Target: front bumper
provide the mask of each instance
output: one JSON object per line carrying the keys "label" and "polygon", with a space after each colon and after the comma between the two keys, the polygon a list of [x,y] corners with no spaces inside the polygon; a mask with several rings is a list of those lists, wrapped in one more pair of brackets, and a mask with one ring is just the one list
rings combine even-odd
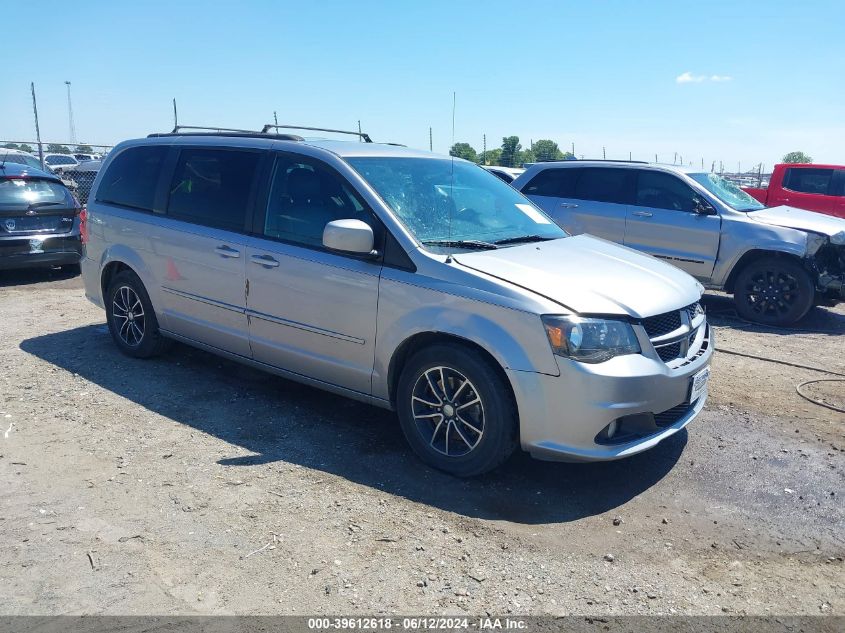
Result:
{"label": "front bumper", "polygon": [[[676,369],[671,368],[658,359],[642,355],[619,356],[606,362],[592,365],[559,358],[560,376],[509,370],[508,374],[516,397],[520,419],[520,436],[522,448],[540,459],[564,461],[598,461],[624,458],[651,448],[690,423],[704,407],[707,393],[690,404],[691,377],[709,365],[714,348],[712,330],[708,326],[707,349],[693,360]],[[627,420],[636,420],[642,431],[628,441],[609,443],[598,439],[599,434],[615,419],[623,428]]]}
{"label": "front bumper", "polygon": [[39,234],[4,236],[0,237],[0,270],[29,268],[34,267],[73,265],[79,263],[82,255],[82,241],[78,230],[74,230],[67,233],[57,234]]}

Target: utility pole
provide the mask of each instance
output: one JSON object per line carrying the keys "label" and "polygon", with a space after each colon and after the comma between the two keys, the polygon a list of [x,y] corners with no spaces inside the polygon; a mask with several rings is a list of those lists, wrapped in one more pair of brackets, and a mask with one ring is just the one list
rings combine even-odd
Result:
{"label": "utility pole", "polygon": [[432,127],[429,128],[430,146],[430,151],[434,152],[433,151],[433,136]]}
{"label": "utility pole", "polygon": [[633,152],[629,151],[629,162],[632,161],[632,153]]}
{"label": "utility pole", "polygon": [[174,132],[176,132],[178,127],[178,116],[177,109],[176,100],[177,99],[173,98],[173,105],[174,127]]}
{"label": "utility pole", "polygon": [[658,155],[659,154],[655,153],[655,163],[658,163]]}
{"label": "utility pole", "polygon": [[[276,111],[273,112],[274,118],[274,122],[276,126],[278,126],[278,122],[277,113]],[[277,127],[277,131],[278,133],[278,129]]]}
{"label": "utility pole", "polygon": [[575,145],[573,141],[571,144],[571,153],[573,156],[574,158],[575,154]]}
{"label": "utility pole", "polygon": [[71,81],[65,81],[67,88],[68,113],[69,121],[69,139],[71,143],[76,144],[76,133],[73,114],[71,96]]}
{"label": "utility pole", "polygon": [[41,169],[45,170],[44,159],[43,145],[41,141],[39,123],[35,91],[34,86],[34,82],[31,82],[31,89],[34,115],[36,132],[36,137],[39,153],[39,160],[41,165]]}
{"label": "utility pole", "polygon": [[358,128],[359,138],[359,142],[363,142],[362,137],[362,133],[361,122],[362,121],[358,120]]}
{"label": "utility pole", "polygon": [[673,161],[673,165],[677,164],[677,152],[674,153]]}
{"label": "utility pole", "polygon": [[483,145],[482,160],[482,164],[486,165],[486,134],[483,134]]}
{"label": "utility pole", "polygon": [[701,161],[701,168],[703,171],[704,167],[704,161],[702,156]]}
{"label": "utility pole", "polygon": [[606,149],[603,145],[602,151],[603,149],[603,159],[607,160],[606,159]]}

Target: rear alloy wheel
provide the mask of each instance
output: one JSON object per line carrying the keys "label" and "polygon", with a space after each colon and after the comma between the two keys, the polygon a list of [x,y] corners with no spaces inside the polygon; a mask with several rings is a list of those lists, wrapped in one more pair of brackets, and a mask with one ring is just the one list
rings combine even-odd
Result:
{"label": "rear alloy wheel", "polygon": [[815,298],[814,285],[807,271],[796,262],[782,258],[768,257],[754,261],[743,269],[736,278],[734,290],[734,299],[738,314],[747,320],[767,325],[784,326],[793,324],[803,318],[813,305]]}
{"label": "rear alloy wheel", "polygon": [[107,323],[114,342],[123,353],[136,358],[148,358],[162,353],[171,342],[159,333],[158,323],[148,295],[142,283],[135,273],[127,270],[116,275],[110,284],[105,298]]}
{"label": "rear alloy wheel", "polygon": [[408,362],[400,378],[397,394],[397,407],[403,431],[414,451],[429,465],[458,476],[473,476],[493,469],[509,457],[517,444],[517,419],[515,407],[508,386],[486,359],[469,348],[437,345],[417,353]]}

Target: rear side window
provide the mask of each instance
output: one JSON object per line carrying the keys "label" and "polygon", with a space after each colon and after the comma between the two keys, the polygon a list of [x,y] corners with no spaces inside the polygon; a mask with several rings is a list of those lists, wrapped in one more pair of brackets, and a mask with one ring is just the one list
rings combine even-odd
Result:
{"label": "rear side window", "polygon": [[110,164],[99,186],[96,196],[97,201],[149,211],[153,210],[157,184],[165,158],[169,150],[167,146],[142,146],[127,149],[120,153]]}
{"label": "rear side window", "polygon": [[834,171],[833,169],[817,168],[788,168],[784,180],[784,188],[797,192],[825,195],[829,194],[830,186]]}
{"label": "rear side window", "polygon": [[229,230],[244,231],[253,184],[256,178],[260,154],[256,152],[216,149],[186,149],[181,151],[170,187],[167,215],[172,217],[207,226]]}
{"label": "rear side window", "polygon": [[10,154],[4,155],[0,154],[0,162],[2,161],[26,165],[30,167],[41,169],[41,166],[39,160],[24,154]]}
{"label": "rear side window", "polygon": [[578,179],[573,197],[577,199],[602,202],[625,204],[632,202],[634,174],[633,170],[606,168],[585,168]]}
{"label": "rear side window", "polygon": [[564,168],[556,169],[553,168],[540,171],[521,191],[527,195],[550,196],[555,197],[570,198],[574,197],[575,185],[579,173],[583,171],[582,169],[568,168]]}
{"label": "rear side window", "polygon": [[695,209],[697,197],[695,191],[677,177],[670,174],[660,172],[643,170],[638,172],[636,199],[636,205],[647,207],[691,212]]}
{"label": "rear side window", "polygon": [[57,205],[63,205],[69,208],[75,206],[68,191],[62,184],[48,180],[25,178],[0,179],[0,206],[4,207],[27,208],[32,204],[45,203],[50,203],[50,206]]}

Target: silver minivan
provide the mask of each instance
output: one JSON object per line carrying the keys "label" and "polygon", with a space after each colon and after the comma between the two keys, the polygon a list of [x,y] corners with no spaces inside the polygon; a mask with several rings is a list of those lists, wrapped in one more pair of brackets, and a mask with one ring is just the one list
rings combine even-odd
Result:
{"label": "silver minivan", "polygon": [[94,182],[85,215],[83,274],[87,298],[105,309],[109,328],[119,350],[138,359],[154,356],[173,339],[311,385],[396,411],[409,445],[427,464],[462,477],[485,472],[501,464],[518,445],[538,458],[581,461],[618,459],[646,450],[686,426],[704,407],[714,340],[699,302],[703,287],[687,274],[655,259],[590,236],[569,236],[520,193],[480,167],[466,161],[387,144],[304,139],[294,135],[244,132],[176,133],[123,142],[110,153]]}

